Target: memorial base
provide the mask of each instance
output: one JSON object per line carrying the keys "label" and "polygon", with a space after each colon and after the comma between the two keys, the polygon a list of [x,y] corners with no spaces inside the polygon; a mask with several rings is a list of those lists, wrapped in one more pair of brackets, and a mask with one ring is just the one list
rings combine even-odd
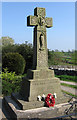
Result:
{"label": "memorial base", "polygon": [[[61,89],[60,83],[60,79],[55,77],[54,76],[54,71],[49,69],[43,70],[43,69],[41,70],[29,70],[27,74],[27,77],[24,77],[22,83],[20,94],[22,97],[24,101],[34,102],[38,101],[37,100],[38,95],[42,96],[44,94],[46,96],[50,93],[53,95],[55,92],[57,97],[56,100],[56,104],[63,103],[67,102],[69,100],[63,96]],[[42,107],[39,105],[38,103],[38,107]],[[28,110],[28,107],[27,108]]]}
{"label": "memorial base", "polygon": [[[5,97],[3,101],[3,103],[5,107],[6,110],[8,111],[10,119],[13,120],[11,119],[15,120],[26,119],[24,120],[31,119],[38,119],[36,120],[40,119],[44,118],[44,119],[48,120],[49,118],[53,120],[57,120],[57,118],[61,119],[59,118],[64,118],[65,115],[66,117],[66,112],[66,110],[70,109],[71,105],[72,104],[68,103],[58,104],[53,107],[47,108],[49,107],[42,107],[33,109],[25,110],[21,110],[21,106],[20,108],[19,106],[16,102],[16,101],[13,100],[12,97],[8,97],[10,96],[6,97]],[[76,111],[72,111],[71,109],[71,112],[71,113],[70,112],[69,115],[67,115],[68,116],[72,116],[70,114],[71,114],[72,113]],[[40,104],[43,102],[39,102]],[[29,104],[31,103],[27,104],[27,105],[31,105]]]}
{"label": "memorial base", "polygon": [[[37,118],[41,117],[43,118],[42,116],[43,114],[45,118],[46,117],[57,117],[55,116],[62,114],[62,111],[60,110],[65,109],[62,105],[59,112],[61,113],[60,114],[58,113],[57,115],[57,113],[58,108],[56,108],[56,105],[62,104],[62,102],[65,107],[65,104],[64,103],[67,103],[69,99],[69,98],[64,96],[61,90],[60,83],[60,79],[55,77],[54,76],[54,71],[49,69],[45,69],[47,70],[32,70],[28,71],[27,76],[23,78],[22,83],[21,89],[19,93],[12,93],[10,97],[6,97],[4,98],[4,102],[6,106],[7,110],[9,110],[9,114],[12,114],[13,117],[17,119],[22,118],[28,118],[29,115],[31,118],[35,117],[33,118],[39,117]],[[50,108],[45,107],[45,101],[37,101],[37,99],[38,95],[42,96],[44,94],[46,97],[49,93],[53,94],[56,93],[57,98],[55,100],[55,107],[53,109],[52,107]],[[67,106],[68,109],[68,104],[66,104]],[[41,114],[41,116],[38,115]],[[45,113],[47,115],[44,115]],[[36,111],[38,112],[35,112]]]}

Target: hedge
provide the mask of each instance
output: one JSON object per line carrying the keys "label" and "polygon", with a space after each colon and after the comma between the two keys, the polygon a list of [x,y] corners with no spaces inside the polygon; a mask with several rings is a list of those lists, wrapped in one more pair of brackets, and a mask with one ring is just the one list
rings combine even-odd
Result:
{"label": "hedge", "polygon": [[3,56],[2,61],[2,68],[6,68],[7,67],[9,72],[15,72],[17,74],[23,74],[25,67],[25,61],[23,57],[23,56],[18,53],[7,53]]}

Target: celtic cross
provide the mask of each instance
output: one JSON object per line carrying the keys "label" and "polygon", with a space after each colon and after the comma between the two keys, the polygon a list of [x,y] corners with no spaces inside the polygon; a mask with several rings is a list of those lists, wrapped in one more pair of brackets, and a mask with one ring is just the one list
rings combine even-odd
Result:
{"label": "celtic cross", "polygon": [[34,10],[34,16],[28,16],[27,19],[27,26],[35,26],[34,31],[34,42],[33,49],[34,47],[33,51],[34,49],[33,58],[33,69],[43,69],[48,68],[48,58],[47,47],[46,32],[46,26],[48,28],[52,27],[52,18],[51,18],[46,17],[45,19],[45,14],[46,16],[45,12],[45,8],[40,8],[36,7]]}

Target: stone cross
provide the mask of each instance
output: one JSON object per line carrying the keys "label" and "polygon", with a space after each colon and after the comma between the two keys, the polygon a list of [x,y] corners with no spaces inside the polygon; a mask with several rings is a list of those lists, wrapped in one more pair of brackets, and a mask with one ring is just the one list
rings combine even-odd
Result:
{"label": "stone cross", "polygon": [[28,16],[27,19],[27,26],[35,26],[34,31],[34,40],[33,51],[34,49],[33,56],[33,69],[37,69],[38,70],[48,68],[48,57],[47,44],[46,31],[46,27],[48,28],[52,27],[52,18],[51,18],[46,17],[45,19],[45,14],[46,16],[45,12],[45,8],[41,8],[37,7],[34,9],[34,16]]}

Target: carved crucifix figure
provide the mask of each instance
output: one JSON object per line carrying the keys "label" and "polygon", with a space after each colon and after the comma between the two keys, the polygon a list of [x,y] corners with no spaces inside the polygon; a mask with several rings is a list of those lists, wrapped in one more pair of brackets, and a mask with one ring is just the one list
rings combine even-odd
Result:
{"label": "carved crucifix figure", "polygon": [[39,50],[43,50],[44,48],[44,36],[45,35],[41,34],[39,40]]}
{"label": "carved crucifix figure", "polygon": [[35,26],[34,31],[34,40],[33,51],[34,49],[33,58],[33,69],[43,69],[48,68],[48,57],[47,46],[46,31],[46,27],[48,28],[52,27],[52,18],[51,18],[46,17],[45,19],[45,8],[38,8],[38,7],[34,9],[34,16],[28,16],[27,19],[27,26]]}

